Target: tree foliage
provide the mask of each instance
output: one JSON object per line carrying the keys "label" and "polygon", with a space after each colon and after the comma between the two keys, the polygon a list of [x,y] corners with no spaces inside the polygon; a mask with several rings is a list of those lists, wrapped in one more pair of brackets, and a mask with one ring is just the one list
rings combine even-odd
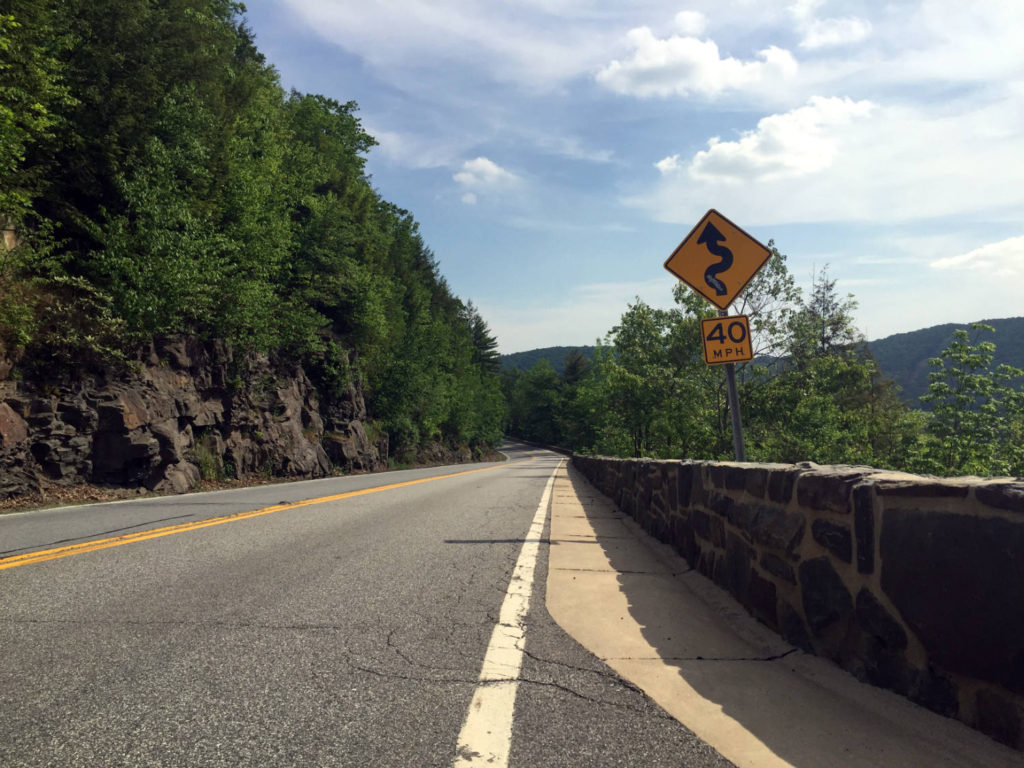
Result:
{"label": "tree foliage", "polygon": [[748,413],[748,454],[755,459],[790,462],[809,460],[821,463],[851,463],[893,468],[903,465],[919,430],[919,422],[900,400],[896,386],[881,374],[852,318],[856,303],[852,297],[840,298],[826,268],[814,276],[808,300],[798,297],[787,313],[783,347],[785,354],[771,369],[756,368],[743,387],[743,401]]}
{"label": "tree foliage", "polygon": [[[396,450],[408,454],[426,440],[494,444],[500,437],[505,416],[497,370],[496,341],[478,311],[452,294],[410,213],[382,199],[365,172],[366,154],[376,142],[361,126],[355,103],[283,90],[276,72],[257,49],[238,3],[228,0],[11,0],[0,15],[0,220],[16,228],[22,245],[0,256],[0,339],[15,358],[46,359],[72,367],[88,360],[110,362],[156,335],[182,333],[225,339],[237,348],[288,355],[307,365],[328,396],[342,393],[356,377],[363,381],[372,415],[388,430]],[[80,334],[56,319],[71,303],[89,312]]]}
{"label": "tree foliage", "polygon": [[856,329],[852,314],[858,305],[851,295],[841,299],[836,292],[836,280],[829,280],[827,267],[813,277],[811,295],[806,302],[799,302],[796,309],[789,316],[789,337],[786,351],[791,364],[798,368],[804,368],[817,359],[862,351],[864,346],[863,335]]}
{"label": "tree foliage", "polygon": [[995,333],[991,325],[977,323],[954,332],[953,340],[938,358],[930,359],[929,390],[920,399],[933,407],[925,428],[928,436],[921,453],[920,468],[936,474],[1024,475],[1024,445],[1021,440],[1024,423],[1024,370],[1005,364],[991,367],[996,348],[994,342],[977,340],[982,333]]}
{"label": "tree foliage", "polygon": [[[759,359],[737,366],[748,459],[760,461],[846,463],[942,474],[1024,474],[1024,401],[1020,370],[1006,365],[991,367],[995,347],[989,341],[970,345],[966,331],[958,332],[952,345],[933,364],[931,392],[925,399],[935,414],[912,410],[900,400],[898,388],[880,372],[854,322],[855,299],[840,296],[826,269],[815,275],[806,301],[786,268],[784,255],[773,249],[773,258],[743,296],[741,310],[750,315]],[[534,439],[566,445],[578,450],[614,455],[707,459],[732,458],[731,433],[723,369],[704,365],[698,323],[714,311],[697,296],[680,285],[675,291],[676,308],[655,309],[638,300],[628,306],[621,319],[598,346],[589,368],[567,360],[562,378],[543,362],[524,374],[506,373],[505,385],[513,415],[510,431]]]}

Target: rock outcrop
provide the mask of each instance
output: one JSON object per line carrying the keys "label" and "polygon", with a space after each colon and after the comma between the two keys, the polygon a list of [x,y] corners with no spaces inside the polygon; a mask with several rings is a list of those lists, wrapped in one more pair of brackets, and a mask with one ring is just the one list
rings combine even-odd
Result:
{"label": "rock outcrop", "polygon": [[371,471],[387,468],[387,437],[378,435],[369,420],[361,388],[355,382],[335,400],[325,403],[302,367],[254,355],[237,357],[223,344],[178,337],[154,341],[146,355],[120,371],[89,374],[62,384],[0,380],[0,499],[37,492],[48,484],[63,486],[85,483],[145,487],[151,490],[183,492],[197,486],[201,479],[251,476],[322,477],[337,469]]}

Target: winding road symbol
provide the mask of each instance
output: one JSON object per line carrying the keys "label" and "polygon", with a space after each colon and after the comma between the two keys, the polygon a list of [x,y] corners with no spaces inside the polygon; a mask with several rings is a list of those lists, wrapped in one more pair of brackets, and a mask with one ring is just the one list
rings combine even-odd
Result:
{"label": "winding road symbol", "polygon": [[726,310],[745,289],[756,274],[772,256],[771,251],[716,210],[711,209],[701,219],[665,262],[665,268],[720,310]]}
{"label": "winding road symbol", "polygon": [[720,261],[711,265],[705,270],[704,277],[706,284],[715,290],[718,296],[724,296],[728,294],[727,286],[716,276],[721,273],[729,270],[733,263],[733,254],[729,249],[718,244],[727,238],[709,221],[706,225],[697,242],[705,245],[708,251],[713,255],[720,257]]}

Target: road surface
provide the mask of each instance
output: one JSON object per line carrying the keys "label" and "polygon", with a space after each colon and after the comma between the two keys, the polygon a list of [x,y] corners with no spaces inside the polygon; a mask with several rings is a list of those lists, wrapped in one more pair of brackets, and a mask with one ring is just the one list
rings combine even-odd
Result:
{"label": "road surface", "polygon": [[559,629],[545,609],[547,512],[553,474],[564,460],[555,454],[518,447],[507,450],[509,462],[394,472],[0,516],[0,766],[442,766],[482,764],[488,758],[514,766],[695,766],[723,768],[732,764]]}
{"label": "road surface", "polygon": [[870,688],[822,659],[805,655],[759,624],[664,545],[653,541],[554,453],[510,445],[507,462],[396,472],[0,516],[0,767],[22,766],[355,766],[576,768],[683,766],[693,768],[1019,768],[1023,755],[889,692]]}

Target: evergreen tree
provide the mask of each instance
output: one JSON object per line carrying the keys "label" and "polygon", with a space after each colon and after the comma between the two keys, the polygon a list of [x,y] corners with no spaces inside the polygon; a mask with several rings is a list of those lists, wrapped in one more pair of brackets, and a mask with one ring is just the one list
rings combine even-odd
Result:
{"label": "evergreen tree", "polygon": [[490,374],[497,374],[501,366],[497,340],[491,333],[486,323],[472,302],[467,302],[463,318],[470,330],[474,352],[472,361]]}
{"label": "evergreen tree", "polygon": [[789,335],[787,352],[791,362],[797,368],[806,367],[812,360],[833,355],[856,354],[858,346],[863,346],[863,337],[856,327],[852,316],[858,305],[851,295],[841,299],[836,290],[836,279],[829,280],[827,265],[821,273],[814,276],[810,298],[789,316]]}
{"label": "evergreen tree", "polygon": [[754,459],[789,462],[811,460],[820,463],[854,463],[896,468],[905,463],[920,426],[899,399],[894,383],[883,378],[852,318],[856,303],[851,295],[841,299],[826,270],[815,276],[808,301],[797,301],[788,316],[786,355],[775,371],[760,369],[744,384],[743,395],[748,427],[748,453]]}

